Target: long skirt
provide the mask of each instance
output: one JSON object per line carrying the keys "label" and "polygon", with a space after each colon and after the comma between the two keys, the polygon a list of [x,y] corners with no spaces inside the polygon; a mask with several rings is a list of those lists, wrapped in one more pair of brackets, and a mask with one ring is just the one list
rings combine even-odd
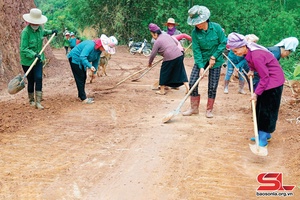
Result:
{"label": "long skirt", "polygon": [[183,61],[184,57],[183,55],[181,56],[169,61],[164,61],[162,64],[160,71],[159,85],[162,85],[172,87],[178,87],[182,85],[183,85],[184,82],[188,82],[188,80],[184,65]]}
{"label": "long skirt", "polygon": [[281,99],[283,88],[283,86],[279,86],[279,87],[267,90],[262,93],[257,99],[256,111],[257,119],[258,130],[264,131],[268,133],[271,133],[275,131],[276,127],[276,123],[278,118],[278,114],[280,106]]}

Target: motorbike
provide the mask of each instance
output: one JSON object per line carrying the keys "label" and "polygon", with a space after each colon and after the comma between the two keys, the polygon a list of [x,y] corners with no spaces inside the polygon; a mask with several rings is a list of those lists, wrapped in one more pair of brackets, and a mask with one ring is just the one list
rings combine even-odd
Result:
{"label": "motorbike", "polygon": [[134,42],[132,38],[130,38],[129,41],[128,45],[130,54],[132,54],[133,55],[137,53],[142,54],[145,56],[149,56],[151,53],[151,44],[149,44],[145,38],[143,42]]}

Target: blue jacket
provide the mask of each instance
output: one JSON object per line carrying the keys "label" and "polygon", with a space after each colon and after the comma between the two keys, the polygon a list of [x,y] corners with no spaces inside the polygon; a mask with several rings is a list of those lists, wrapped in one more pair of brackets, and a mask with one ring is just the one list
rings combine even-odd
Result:
{"label": "blue jacket", "polygon": [[79,65],[79,67],[81,70],[83,65],[85,72],[86,70],[86,68],[91,68],[92,66],[95,67],[96,70],[98,70],[99,60],[100,62],[100,56],[102,52],[98,49],[96,51],[95,46],[95,42],[91,40],[85,40],[74,47],[67,56],[68,58],[72,58],[72,63]]}
{"label": "blue jacket", "polygon": [[[238,56],[234,54],[232,50],[231,49],[228,55],[228,58],[233,62],[240,71],[242,71],[243,67],[245,70],[249,69],[247,62],[244,57],[245,56]],[[231,62],[228,61],[228,66],[232,66]]]}
{"label": "blue jacket", "polygon": [[70,47],[73,48],[76,46],[76,38],[74,37],[75,38],[71,38],[69,39]]}
{"label": "blue jacket", "polygon": [[275,58],[279,61],[281,57],[281,53],[280,48],[279,46],[272,46],[274,47],[270,47],[266,48],[275,56]]}

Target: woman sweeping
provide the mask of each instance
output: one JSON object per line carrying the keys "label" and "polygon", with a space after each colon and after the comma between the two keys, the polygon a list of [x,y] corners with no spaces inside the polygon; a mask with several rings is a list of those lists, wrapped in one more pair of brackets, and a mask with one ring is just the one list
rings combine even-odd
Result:
{"label": "woman sweeping", "polygon": [[157,94],[164,95],[166,94],[165,89],[166,85],[173,88],[176,88],[184,84],[186,88],[186,93],[189,91],[188,80],[183,62],[184,56],[178,47],[178,41],[173,38],[169,35],[164,32],[163,34],[161,30],[155,23],[149,24],[149,28],[151,35],[155,40],[149,60],[149,67],[151,67],[154,59],[157,54],[163,55],[163,62],[160,71],[160,76],[159,80],[160,90],[155,93]]}
{"label": "woman sweeping", "polygon": [[[217,93],[217,89],[220,77],[221,67],[224,62],[222,54],[226,46],[226,37],[222,28],[219,24],[210,21],[210,12],[208,8],[204,6],[194,5],[188,12],[189,16],[187,20],[188,24],[194,27],[191,35],[192,39],[192,44],[194,59],[195,64],[190,75],[190,88],[195,84],[199,77],[203,75],[204,71],[207,67],[210,67],[209,71],[208,80],[208,91],[207,89],[208,96],[206,112],[206,118],[213,118],[213,108]],[[189,116],[199,113],[200,95],[198,91],[198,87],[196,87],[191,94],[190,100],[191,106],[187,111],[183,112],[183,116]]]}

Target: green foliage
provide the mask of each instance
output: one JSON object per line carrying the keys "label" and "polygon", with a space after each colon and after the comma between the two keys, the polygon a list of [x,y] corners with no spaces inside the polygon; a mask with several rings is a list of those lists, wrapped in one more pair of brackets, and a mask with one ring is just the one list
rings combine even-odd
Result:
{"label": "green foliage", "polygon": [[[103,33],[109,35],[115,35],[118,39],[120,44],[127,44],[129,38],[133,37],[135,41],[141,41],[145,38],[149,41],[151,37],[148,30],[148,24],[152,22],[157,24],[164,30],[167,28],[163,25],[169,17],[173,17],[179,25],[178,29],[182,32],[189,34],[193,28],[186,23],[188,15],[188,9],[195,5],[203,5],[209,8],[211,12],[210,20],[219,23],[225,30],[227,34],[234,31],[243,34],[255,33],[260,39],[258,43],[264,46],[272,46],[284,38],[292,36],[300,38],[300,0],[233,0],[218,0],[214,1],[208,0],[182,0],[180,1],[168,0],[72,0],[35,0],[36,4],[49,19],[44,28],[53,29],[58,29],[62,34],[66,27],[69,31],[77,32],[88,27],[96,29],[99,35]],[[289,60],[284,59],[281,63],[288,77],[296,78],[299,74],[294,77],[295,63],[300,63],[300,53],[293,53]],[[56,40],[58,44],[62,43],[63,35],[60,33]]]}
{"label": "green foliage", "polygon": [[298,77],[299,76],[300,78],[299,74],[300,76],[300,65],[296,66],[296,67],[293,74],[295,76],[293,77]]}

